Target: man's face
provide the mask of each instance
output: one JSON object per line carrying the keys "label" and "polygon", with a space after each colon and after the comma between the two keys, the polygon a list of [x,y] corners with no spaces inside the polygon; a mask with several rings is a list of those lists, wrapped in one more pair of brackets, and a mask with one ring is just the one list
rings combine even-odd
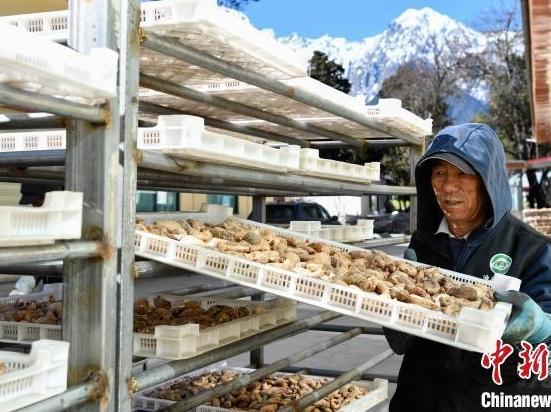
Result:
{"label": "man's face", "polygon": [[486,212],[484,209],[486,193],[482,180],[478,174],[471,175],[464,172],[460,169],[448,162],[440,160],[436,160],[432,167],[431,182],[438,204],[443,212],[449,224],[453,226],[457,225],[464,226],[473,226],[470,230],[474,230],[479,224],[483,223]]}

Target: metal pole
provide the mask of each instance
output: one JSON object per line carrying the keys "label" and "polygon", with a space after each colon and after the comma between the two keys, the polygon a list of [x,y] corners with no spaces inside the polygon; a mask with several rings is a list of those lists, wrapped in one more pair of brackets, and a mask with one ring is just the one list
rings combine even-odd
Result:
{"label": "metal pole", "polygon": [[223,290],[219,290],[205,291],[190,295],[193,296],[202,296],[200,297],[211,296],[216,297],[222,299],[238,299],[244,297],[255,296],[264,293],[256,289],[239,286],[231,286]]}
{"label": "metal pole", "polygon": [[266,198],[263,196],[253,196],[252,213],[251,220],[261,223],[266,223]]}
{"label": "metal pole", "polygon": [[[346,195],[386,194],[415,195],[416,191],[414,187],[406,186],[392,186],[373,184],[366,184],[298,175],[289,173],[285,174],[274,172],[233,167],[222,165],[192,162],[172,157],[164,154],[138,150],[136,154],[140,168],[138,172],[138,183],[142,186],[171,188],[175,191],[185,191],[187,184],[187,180],[191,180],[195,185],[189,185],[190,190],[197,190],[203,187],[223,193],[222,187],[228,187],[227,192],[236,192],[248,195],[259,194],[270,195],[287,194]],[[44,168],[39,170],[30,167],[24,170],[19,170],[7,168],[0,168],[0,181],[19,182],[30,179],[41,180],[62,180],[62,172],[44,170]],[[197,179],[187,179],[167,185],[160,184],[162,174],[147,174],[143,169],[163,171],[195,177]],[[166,174],[166,180],[178,180]],[[154,182],[148,179],[142,180],[142,176],[154,178]],[[238,190],[231,190],[234,186]]]}
{"label": "metal pole", "polygon": [[[138,172],[138,182],[140,183],[144,182],[157,184],[161,186],[171,186],[183,189],[187,188],[194,189],[198,189],[203,188],[213,190],[219,190],[219,193],[230,193],[236,190],[251,195],[255,189],[243,182],[239,185],[232,185],[232,186],[220,184],[220,179],[213,177],[190,176],[185,179],[182,179],[182,175],[177,173],[161,173],[149,169],[140,169]],[[250,173],[253,171],[249,169],[248,172]]]}
{"label": "metal pole", "polygon": [[4,84],[0,84],[0,102],[13,108],[27,110],[34,110],[38,112],[43,112],[55,114],[89,122],[95,124],[106,124],[109,120],[109,115],[108,111],[100,107],[85,105],[53,97],[25,91],[20,89],[13,88]]}
{"label": "metal pole", "polygon": [[[345,371],[334,370],[324,369],[311,368],[295,367],[288,367],[281,370],[282,372],[293,373],[299,373],[318,376],[331,377],[336,377],[347,372]],[[366,373],[362,373],[360,380],[372,380],[377,378],[381,379],[385,379],[392,383],[397,383],[397,375],[382,374]]]}
{"label": "metal pole", "polygon": [[[181,289],[173,289],[165,291],[159,291],[154,294],[165,294],[179,296],[205,296],[201,294],[204,292],[217,291],[217,293],[222,293],[229,288],[222,285],[198,285],[200,286],[189,287]],[[216,292],[214,292],[213,295],[216,295]]]}
{"label": "metal pole", "polygon": [[49,264],[25,264],[3,265],[0,267],[0,271],[4,274],[17,275],[31,275],[38,276],[51,275],[62,276],[63,272],[63,262],[53,262]]}
{"label": "metal pole", "polygon": [[289,366],[348,340],[360,334],[360,328],[354,328],[337,336],[300,351],[286,358],[282,359],[267,366],[250,373],[242,375],[227,383],[215,387],[207,391],[201,392],[187,399],[178,402],[170,406],[166,411],[185,411],[202,404],[210,400],[231,392],[278,371]]}
{"label": "metal pole", "polygon": [[[207,194],[222,194],[237,195],[252,196],[256,195],[271,196],[287,196],[291,193],[288,191],[269,189],[258,189],[239,186],[223,187],[207,183],[191,185],[186,184],[178,185],[164,185],[153,181],[143,180],[139,179],[137,183],[138,189],[143,190],[163,191],[174,192],[198,193]],[[294,196],[307,196],[308,192],[292,192]],[[4,180],[1,176],[0,181]]]}
{"label": "metal pole", "polygon": [[140,76],[140,84],[145,87],[189,100],[201,102],[205,104],[247,116],[264,120],[294,129],[309,133],[318,137],[320,136],[347,142],[355,146],[360,146],[362,141],[352,137],[330,130],[322,128],[300,121],[266,111],[234,101],[202,92],[141,73]]}
{"label": "metal pole", "polygon": [[278,410],[278,412],[294,412],[301,411],[306,407],[313,404],[344,385],[361,377],[363,372],[377,365],[393,355],[393,351],[389,349],[355,368],[350,371],[343,374],[314,391],[309,393],[303,397],[289,405]]}
{"label": "metal pole", "polygon": [[329,311],[325,311],[320,313],[274,329],[255,335],[249,337],[225,346],[219,349],[210,351],[186,360],[174,361],[150,370],[137,374],[133,379],[133,385],[134,392],[141,391],[150,387],[216,362],[222,360],[226,359],[282,338],[286,338],[305,331],[314,325],[339,317],[342,315]]}
{"label": "metal pole", "polygon": [[[370,148],[386,148],[391,147],[406,146],[411,144],[400,139],[368,139],[364,140],[364,145]],[[350,147],[350,145],[344,142],[334,141],[311,141],[310,143],[311,147],[320,149],[327,148],[343,148]]]}
{"label": "metal pole", "polygon": [[[201,116],[204,120],[206,126],[234,132],[246,135],[258,137],[263,139],[276,141],[304,147],[308,147],[310,146],[309,142],[300,139],[282,135],[260,129],[253,128],[248,126],[233,123],[213,118]],[[185,114],[194,115],[193,113],[185,112],[172,108],[159,105],[144,101],[140,101],[139,108],[141,112],[151,113],[161,115],[172,115]]]}
{"label": "metal pole", "polygon": [[[252,220],[261,223],[266,223],[266,198],[263,196],[254,196],[252,206]],[[261,368],[264,364],[264,347],[262,346],[250,352],[249,357],[251,366],[256,369]],[[254,296],[253,300],[263,301],[265,298],[265,293],[261,293]]]}
{"label": "metal pole", "polygon": [[194,49],[178,41],[147,31],[143,37],[142,45],[147,48],[173,57],[209,70],[244,82],[303,103],[307,105],[349,120],[371,129],[376,130],[388,135],[399,137],[414,144],[420,144],[420,139],[403,133],[387,126],[382,126],[362,113],[337,104],[330,100],[300,89],[291,87],[280,81],[272,79],[264,75],[243,68],[203,52]]}
{"label": "metal pole", "polygon": [[167,265],[159,262],[151,261],[140,261],[135,263],[137,271],[138,279],[146,279],[165,276],[184,276],[189,275],[192,273],[185,270]]}
{"label": "metal pole", "polygon": [[409,243],[411,236],[410,235],[406,236],[402,236],[386,238],[374,239],[367,240],[355,245],[364,248],[374,248],[384,246],[399,245],[397,244]]}
{"label": "metal pole", "polygon": [[0,122],[0,130],[26,130],[49,129],[63,129],[67,127],[67,122],[65,118],[57,116],[52,116],[36,118],[17,118],[13,119],[10,115],[6,115],[11,119],[8,121]]}
{"label": "metal pole", "polygon": [[0,248],[0,270],[5,266],[17,264],[45,262],[66,259],[80,259],[98,257],[106,258],[109,254],[109,248],[104,244],[100,242],[88,241],[72,241],[70,242],[60,242],[50,245],[28,246],[5,248]]}
{"label": "metal pole", "polygon": [[[415,169],[418,162],[420,158],[424,152],[424,145],[420,146],[410,146],[410,184],[415,187]],[[418,204],[416,196],[410,196],[410,233],[412,234],[416,231],[417,227],[417,219],[418,213],[417,206]]]}
{"label": "metal pole", "polygon": [[[65,276],[63,338],[70,342],[68,385],[74,385],[85,381],[91,371],[102,371],[106,377],[105,391],[97,395],[97,402],[89,403],[80,407],[78,411],[114,411],[117,387],[117,279],[121,251],[119,247],[121,209],[122,167],[119,163],[121,124],[118,98],[107,101],[110,122],[101,128],[82,121],[71,121],[67,131],[66,167],[65,174],[65,189],[79,191],[84,193],[83,239],[102,239],[111,253],[103,260],[93,261],[65,261]],[[88,1],[70,0],[69,36],[68,45],[78,51],[88,53],[94,47],[108,47],[118,52],[120,48],[121,1],[115,0],[102,0]],[[124,80],[124,76],[118,78],[118,84],[121,88]]]}
{"label": "metal pole", "polygon": [[[344,332],[348,330],[353,326],[349,325],[329,324],[325,323],[317,325],[310,329],[316,331],[339,332]],[[358,326],[362,334],[377,335],[383,335],[383,331],[381,327],[362,327]]]}
{"label": "metal pole", "polygon": [[66,409],[70,407],[75,407],[83,404],[91,400],[97,387],[97,383],[93,382],[89,382],[71,387],[62,393],[38,402],[16,410],[16,412],[58,412]]}
{"label": "metal pole", "polygon": [[133,327],[134,281],[135,273],[134,254],[137,166],[135,155],[137,148],[139,61],[139,38],[140,4],[139,0],[123,0],[121,4],[120,23],[121,35],[119,55],[119,73],[120,77],[119,94],[119,112],[121,120],[120,129],[120,147],[124,153],[119,154],[119,162],[122,169],[122,187],[119,202],[122,206],[122,216],[120,222],[119,232],[122,236],[118,240],[120,274],[117,295],[117,366],[115,376],[115,411],[130,411],[132,407],[129,386],[132,370],[132,357]]}

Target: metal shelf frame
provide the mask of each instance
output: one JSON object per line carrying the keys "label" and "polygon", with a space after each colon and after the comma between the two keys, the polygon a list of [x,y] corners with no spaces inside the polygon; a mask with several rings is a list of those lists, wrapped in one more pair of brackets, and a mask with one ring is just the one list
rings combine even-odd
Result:
{"label": "metal shelf frame", "polygon": [[[25,182],[64,181],[66,189],[84,192],[83,231],[82,240],[14,249],[0,248],[0,267],[15,274],[30,270],[38,274],[42,262],[52,262],[51,273],[62,273],[65,282],[63,337],[70,342],[68,389],[63,393],[20,410],[35,412],[70,408],[87,411],[130,411],[133,393],[235,355],[250,351],[251,361],[259,370],[252,376],[259,377],[277,370],[292,369],[294,362],[362,333],[381,334],[380,328],[359,328],[322,324],[341,315],[325,311],[186,360],[175,361],[132,374],[132,334],[134,287],[135,277],[152,277],[183,272],[152,262],[134,262],[135,200],[137,188],[185,192],[242,194],[253,196],[253,214],[255,221],[265,221],[265,196],[350,195],[394,194],[411,196],[411,218],[415,222],[415,188],[357,183],[291,174],[285,174],[184,160],[161,154],[137,150],[136,138],[139,112],[142,119],[153,120],[159,115],[183,113],[174,109],[138,100],[138,84],[189,100],[198,101],[305,132],[321,140],[305,140],[213,118],[204,119],[207,126],[263,139],[308,147],[389,147],[404,145],[410,146],[412,170],[423,149],[422,139],[380,126],[358,113],[308,92],[290,87],[282,82],[251,72],[163,36],[139,29],[140,0],[97,0],[93,2],[69,0],[69,47],[86,54],[93,47],[108,47],[119,52],[117,96],[101,106],[89,106],[0,85],[0,103],[27,111],[40,111],[56,115],[43,118],[18,118],[0,124],[0,130],[67,128],[67,150],[60,151],[0,154],[0,181]],[[222,74],[294,100],[393,137],[366,141],[338,132],[203,93],[138,72],[140,45],[207,70]],[[263,365],[263,346],[311,329],[341,333],[323,343],[268,366]],[[391,352],[385,351],[349,372],[322,370],[327,375],[339,377],[300,401],[294,407],[303,407],[347,382],[366,375],[365,371],[388,358]],[[244,296],[263,299],[254,288],[208,286],[172,291],[183,294],[214,294],[234,298]],[[406,238],[363,242],[363,248],[409,240]],[[173,409],[190,406],[182,403]]]}

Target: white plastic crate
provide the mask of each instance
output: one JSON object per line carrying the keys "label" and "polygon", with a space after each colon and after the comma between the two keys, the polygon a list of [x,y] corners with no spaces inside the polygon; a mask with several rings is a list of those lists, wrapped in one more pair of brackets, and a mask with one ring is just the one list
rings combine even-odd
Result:
{"label": "white plastic crate", "polygon": [[[355,98],[338,91],[314,79],[306,77],[281,81],[296,90],[305,90],[320,98],[329,100],[347,109],[352,110],[367,123],[373,124],[378,130],[368,126],[362,125],[279,95],[270,92],[243,82],[233,80],[189,85],[193,89],[281,115],[339,132],[347,134],[361,140],[384,137],[409,136],[417,140],[431,132],[425,128],[419,130],[415,125],[429,122],[404,109],[398,110],[398,116],[378,118],[371,117],[367,114],[365,105]],[[150,90],[143,90],[144,94],[139,95],[145,100],[202,116],[211,116],[215,114],[217,118],[236,123],[307,140],[313,138],[309,134],[267,122],[249,118],[245,116],[213,108],[205,104],[200,104]],[[377,106],[366,106],[370,108]]]}
{"label": "white plastic crate", "polygon": [[365,106],[364,111],[369,118],[378,122],[382,126],[390,126],[401,130],[405,133],[423,136],[428,136],[432,134],[432,119],[422,119],[406,109],[402,108],[401,99],[379,99],[378,104]]}
{"label": "white plastic crate", "polygon": [[36,36],[21,28],[16,27],[10,24],[0,23],[0,35],[2,39],[0,46],[0,82],[26,90],[87,103],[98,103],[115,96],[116,92],[117,66],[118,54],[112,50],[105,48],[92,49],[89,55],[82,54],[74,50],[41,37]]}
{"label": "white plastic crate", "polygon": [[[306,68],[295,53],[289,48],[281,44],[270,35],[255,28],[239,14],[234,11],[217,7],[216,0],[165,0],[141,3],[141,27],[154,32],[176,38],[194,48],[208,53],[252,71],[261,73],[275,79],[279,79],[306,76]],[[227,79],[225,77],[205,70],[198,70],[196,66],[142,48],[140,67],[148,74],[161,74],[166,79],[181,84],[190,84],[207,81]],[[58,41],[65,41],[68,37],[68,11],[37,13],[0,18],[0,22],[16,25],[37,35]]]}
{"label": "white plastic crate", "polygon": [[[186,359],[235,341],[247,336],[264,331],[288,322],[296,318],[296,303],[286,300],[280,300],[261,302],[254,302],[243,300],[229,300],[225,299],[177,296],[163,295],[165,299],[169,300],[173,305],[180,305],[189,301],[196,301],[205,309],[215,305],[223,305],[233,307],[247,307],[252,311],[251,315],[215,326],[200,329],[198,324],[190,324],[173,326],[169,325],[156,326],[154,334],[134,333],[134,356],[153,357],[168,359]],[[254,308],[263,307],[263,313],[254,314]],[[153,299],[149,299],[151,304],[153,305]]]}
{"label": "white plastic crate", "polygon": [[57,191],[45,193],[44,205],[40,207],[16,206],[0,206],[0,246],[4,247],[34,244],[45,244],[52,243],[58,239],[78,239],[81,235],[83,197],[81,192]]}
{"label": "white plastic crate", "polygon": [[296,150],[288,149],[284,150],[284,156],[280,156],[280,150],[266,145],[256,143],[224,134],[211,132],[205,129],[203,119],[197,116],[179,115],[170,115],[166,116],[159,116],[157,126],[149,128],[138,128],[138,148],[145,150],[158,151],[176,156],[181,156],[192,159],[257,168],[278,171],[285,171],[297,163],[298,157]]}
{"label": "white plastic crate", "polygon": [[[451,316],[416,305],[405,303],[375,294],[362,291],[357,288],[339,285],[316,278],[242,259],[200,246],[192,245],[144,232],[136,232],[136,255],[250,287],[365,320],[441,343],[467,350],[481,352],[488,352],[495,349],[495,342],[502,334],[511,310],[511,304],[498,302],[492,310],[485,311],[464,307],[457,316]],[[442,273],[461,283],[478,283],[487,285],[496,291],[518,290],[520,286],[520,279],[496,274],[491,281],[442,269]],[[308,236],[267,225],[240,219],[235,219],[245,224],[255,227],[267,228],[277,233],[309,240]],[[315,239],[345,251],[363,251],[363,249],[334,242]],[[408,261],[412,265],[425,266],[419,263]]]}
{"label": "white plastic crate", "polygon": [[164,220],[193,219],[198,220],[204,223],[217,224],[224,222],[227,218],[231,218],[233,213],[233,208],[221,205],[202,203],[200,211],[180,212],[163,212],[141,213],[137,213],[137,218],[143,219],[147,223],[153,223],[158,220]]}
{"label": "white plastic crate", "polygon": [[51,150],[62,150],[66,148],[66,130],[50,130],[48,131],[36,131],[14,132],[0,133],[0,153],[5,152],[34,151]]}
{"label": "white plastic crate", "polygon": [[29,293],[22,295],[15,295],[3,297],[0,297],[0,305],[6,305],[15,304],[19,302],[26,302],[35,301],[40,302],[47,301],[51,295],[55,300],[62,300],[63,296],[63,283],[52,283],[50,284],[45,284],[42,291]]}
{"label": "white plastic crate", "polygon": [[339,242],[355,242],[373,238],[373,220],[363,219],[359,219],[357,225],[321,225],[321,222],[317,221],[291,221],[290,223],[289,230],[307,235],[308,237]]}
{"label": "white plastic crate", "polygon": [[325,159],[319,158],[319,149],[304,148],[300,148],[300,174],[311,175],[350,181],[358,181],[368,183],[375,180],[380,180],[380,168],[376,162],[368,163],[363,166],[329,159]]}
{"label": "white plastic crate", "polygon": [[167,0],[141,4],[141,26],[156,32],[160,31],[173,37],[177,37],[183,42],[195,48],[209,53],[245,68],[251,69],[277,79],[302,76],[306,76],[306,69],[298,57],[290,48],[283,45],[268,34],[255,28],[238,13],[218,7],[215,0]]}
{"label": "white plastic crate", "polygon": [[0,23],[8,23],[32,33],[38,34],[42,37],[54,41],[66,41],[68,37],[68,14],[67,10],[62,10],[58,11],[7,16],[0,18]]}
{"label": "white plastic crate", "polygon": [[[133,409],[152,412],[169,407],[177,402],[168,400],[155,398],[146,395],[153,390],[167,387],[186,378],[197,377],[205,373],[219,372],[225,370],[236,372],[241,375],[251,373],[255,371],[254,369],[237,367],[227,367],[225,362],[219,363],[171,380],[155,386],[147,390],[137,393],[133,399]],[[376,379],[372,381],[355,381],[350,383],[370,390],[366,395],[352,402],[339,410],[339,412],[354,412],[365,411],[384,401],[388,396],[388,381],[383,379]],[[226,412],[231,410],[223,408],[201,405],[191,410],[197,412]],[[332,378],[326,378],[310,375],[303,375],[304,377],[312,379],[327,379],[332,380]],[[278,372],[269,376],[289,376],[294,374]],[[237,409],[231,409],[234,411],[240,411]]]}
{"label": "white plastic crate", "polygon": [[43,339],[56,340],[62,340],[62,325],[43,324],[22,322],[0,321],[0,342],[11,343],[29,343]]}
{"label": "white plastic crate", "polygon": [[67,379],[69,342],[42,340],[32,344],[30,355],[6,351],[0,351],[0,362],[4,363],[8,369],[7,373],[0,375],[0,410],[8,412],[15,410],[60,393],[67,389]]}
{"label": "white plastic crate", "polygon": [[[0,341],[8,343],[30,343],[41,339],[58,340],[62,340],[62,325],[56,325],[8,321],[0,321]],[[44,285],[43,291],[21,295],[9,296],[0,298],[0,304],[5,305],[15,304],[19,302],[27,302],[34,301],[41,302],[48,301],[51,295],[57,302],[63,299],[63,283],[57,283]]]}

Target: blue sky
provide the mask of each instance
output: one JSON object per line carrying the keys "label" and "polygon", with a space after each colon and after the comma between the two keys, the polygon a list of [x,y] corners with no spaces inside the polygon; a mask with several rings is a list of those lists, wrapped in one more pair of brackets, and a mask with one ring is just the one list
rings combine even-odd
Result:
{"label": "blue sky", "polygon": [[339,0],[260,0],[251,2],[242,9],[256,28],[273,28],[277,36],[284,36],[296,32],[304,37],[318,37],[326,33],[336,37],[344,37],[350,40],[358,40],[379,33],[385,29],[390,22],[408,8],[422,8],[428,6],[439,12],[471,26],[483,12],[493,5],[501,5],[500,0]]}

